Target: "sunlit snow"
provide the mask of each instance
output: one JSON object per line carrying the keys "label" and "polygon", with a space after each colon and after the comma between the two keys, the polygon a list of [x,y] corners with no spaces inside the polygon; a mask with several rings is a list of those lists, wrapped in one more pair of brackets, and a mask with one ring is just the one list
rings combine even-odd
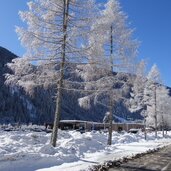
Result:
{"label": "sunlit snow", "polygon": [[27,171],[63,171],[61,170],[70,171],[74,171],[85,170],[94,165],[102,164],[106,161],[118,159],[124,157],[130,156],[147,151],[147,150],[152,149],[166,145],[171,142],[171,132],[168,132],[166,138],[162,138],[162,134],[160,132],[157,140],[156,138],[155,140],[153,132],[148,134],[148,140],[145,142],[143,133],[136,134],[124,133],[120,134],[113,131],[112,146],[107,146],[107,133],[101,132],[87,132],[83,134],[79,132],[75,131],[59,131],[59,137],[56,148],[49,145],[50,139],[51,134],[44,132],[34,132],[28,129],[24,129],[17,131],[12,131],[8,132],[1,130],[0,133],[0,171],[18,171],[22,170]]}

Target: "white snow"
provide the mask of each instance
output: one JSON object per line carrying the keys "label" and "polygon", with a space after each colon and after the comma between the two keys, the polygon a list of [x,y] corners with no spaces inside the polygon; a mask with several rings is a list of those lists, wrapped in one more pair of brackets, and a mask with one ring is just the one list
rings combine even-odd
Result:
{"label": "white snow", "polygon": [[166,145],[171,144],[171,132],[168,132],[166,138],[162,138],[161,131],[159,134],[158,139],[155,139],[153,133],[148,133],[148,140],[145,142],[143,133],[133,134],[126,133],[120,134],[116,132],[113,132],[113,140],[112,138],[113,145],[109,146],[106,145],[107,141],[107,133],[101,132],[87,132],[83,134],[76,131],[59,131],[59,138],[57,143],[57,147],[53,147],[49,145],[50,139],[51,134],[44,132],[37,132],[29,131],[29,129],[26,129],[18,131],[12,131],[8,132],[0,130],[0,171],[63,171],[75,171],[86,170],[93,165],[102,164],[106,161],[118,159],[124,157],[130,156],[147,151],[147,150],[152,149]]}

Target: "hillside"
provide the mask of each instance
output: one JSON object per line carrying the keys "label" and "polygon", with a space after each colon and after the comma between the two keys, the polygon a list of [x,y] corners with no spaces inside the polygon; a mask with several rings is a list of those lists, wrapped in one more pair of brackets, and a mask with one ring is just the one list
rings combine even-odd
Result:
{"label": "hillside", "polygon": [[[12,121],[17,122],[34,122],[40,124],[52,121],[55,109],[55,101],[54,97],[56,93],[56,83],[49,84],[46,86],[37,84],[29,87],[31,93],[26,92],[24,88],[16,83],[18,80],[11,84],[5,84],[5,80],[4,75],[11,72],[6,65],[7,63],[13,61],[11,60],[18,57],[4,48],[0,48],[0,59],[2,59],[0,62],[0,82],[2,88],[0,92],[0,98],[2,99],[0,103],[0,110],[1,122],[8,122]],[[98,121],[102,122],[107,109],[101,105],[96,105],[92,102],[91,108],[86,110],[82,108],[78,105],[78,100],[83,94],[77,91],[69,91],[65,90],[63,94],[63,99],[62,112],[61,119],[77,119],[94,121]],[[43,70],[44,67],[43,64],[41,66],[37,66],[29,64],[24,64],[21,68],[22,72],[21,77],[22,83],[30,82],[34,79],[38,79],[44,71]],[[140,113],[132,113],[128,110],[123,101],[118,101],[114,108],[114,115],[126,119],[137,119],[141,118]],[[82,81],[80,77],[75,73],[75,66],[69,66],[66,75],[71,77],[73,80]],[[119,80],[123,80],[129,83],[130,76],[123,74],[116,74],[115,72],[114,77]],[[127,98],[129,101],[129,94],[127,94]],[[115,118],[117,122],[117,117],[115,117]]]}
{"label": "hillside", "polygon": [[6,65],[7,63],[13,61],[11,60],[15,58],[18,57],[6,49],[2,47],[0,47],[0,100],[0,117],[2,121],[8,119],[6,120],[10,119],[11,115],[15,113],[13,112],[17,112],[18,108],[18,107],[14,105],[16,100],[16,96],[14,95],[13,97],[11,94],[8,87],[4,84],[5,80],[4,74],[10,72]]}

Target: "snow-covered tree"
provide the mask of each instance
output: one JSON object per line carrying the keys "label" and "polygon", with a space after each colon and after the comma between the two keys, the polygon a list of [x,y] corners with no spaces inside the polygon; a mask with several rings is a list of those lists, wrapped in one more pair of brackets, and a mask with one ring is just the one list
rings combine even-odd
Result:
{"label": "snow-covered tree", "polygon": [[[111,145],[112,136],[112,132],[113,108],[118,100],[122,99],[124,95],[128,93],[129,89],[125,81],[117,79],[114,75],[114,71],[126,72],[130,71],[132,65],[137,52],[137,41],[132,39],[132,29],[126,26],[126,21],[127,17],[122,11],[119,2],[116,0],[109,0],[104,6],[104,10],[102,10],[101,15],[94,22],[92,27],[92,31],[89,37],[89,42],[90,46],[88,60],[89,60],[89,64],[83,67],[81,66],[78,67],[79,71],[78,71],[86,82],[85,90],[91,90],[87,97],[82,99],[80,105],[84,107],[90,104],[89,101],[103,105],[107,108],[110,113],[109,118],[109,131],[108,144]],[[117,73],[121,75],[124,73]]]}
{"label": "snow-covered tree", "polygon": [[156,104],[157,108],[157,122],[158,120],[157,126],[161,128],[163,133],[163,137],[164,135],[164,129],[167,129],[168,125],[169,127],[169,122],[167,121],[170,121],[171,114],[170,112],[171,108],[170,105],[171,99],[169,95],[169,91],[166,87],[162,86],[158,86],[160,87],[157,87],[156,92],[156,100],[157,106]]}
{"label": "snow-covered tree", "polygon": [[162,113],[162,120],[163,134],[164,136],[164,130],[165,128],[166,132],[171,128],[171,97],[170,96],[166,98],[165,99],[163,102],[163,103],[162,107],[163,105],[162,110],[163,108]]}
{"label": "snow-covered tree", "polygon": [[[141,111],[143,112],[144,105],[143,101],[144,93],[145,84],[147,79],[146,78],[146,62],[144,60],[140,61],[137,65],[137,67],[135,75],[133,78],[133,84],[131,96],[130,101],[130,110],[133,112],[137,111]],[[142,114],[143,116],[143,113]]]}
{"label": "snow-covered tree", "polygon": [[95,13],[95,5],[93,0],[35,0],[28,3],[29,10],[24,12],[19,13],[23,21],[27,23],[27,28],[21,28],[17,27],[16,30],[18,34],[22,44],[26,47],[27,51],[25,56],[31,60],[50,60],[60,64],[59,71],[59,78],[57,86],[57,92],[56,109],[54,123],[53,131],[51,141],[51,145],[56,146],[57,135],[58,129],[59,120],[61,112],[62,96],[62,92],[64,88],[64,77],[67,63],[79,63],[87,61],[86,57],[87,43],[86,39],[88,35],[90,26],[91,26],[92,18],[96,16]]}
{"label": "snow-covered tree", "polygon": [[[98,48],[99,51],[98,56],[105,56],[105,62],[107,62],[112,71],[118,71],[123,72],[134,68],[135,56],[136,58],[138,44],[139,44],[137,40],[133,40],[132,36],[133,30],[134,29],[130,29],[128,24],[127,23],[127,16],[122,10],[120,4],[118,0],[108,0],[106,4],[104,4],[104,10],[101,11],[101,15],[96,19],[92,27],[92,34],[90,38],[91,44],[95,43]],[[129,66],[131,65],[132,67]]]}
{"label": "snow-covered tree", "polygon": [[146,76],[146,61],[142,60],[137,65],[135,76],[133,76],[133,84],[131,93],[130,93],[131,95],[129,107],[129,110],[132,112],[137,112],[137,111],[141,113],[141,114],[144,118],[144,126],[145,140],[147,136],[146,131],[146,116],[144,110],[145,112],[144,95],[144,90],[147,79]]}
{"label": "snow-covered tree", "polygon": [[146,115],[145,113],[147,120],[147,125],[152,126],[155,128],[155,135],[157,138],[157,122],[158,124],[157,117],[157,89],[159,86],[161,82],[160,72],[159,71],[157,67],[158,66],[154,64],[149,72],[147,76],[147,81],[145,85],[144,94],[144,103],[146,106]]}

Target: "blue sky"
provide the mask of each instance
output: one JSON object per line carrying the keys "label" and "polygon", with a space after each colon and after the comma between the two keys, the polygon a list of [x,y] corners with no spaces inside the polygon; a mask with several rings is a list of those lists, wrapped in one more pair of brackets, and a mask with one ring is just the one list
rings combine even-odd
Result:
{"label": "blue sky", "polygon": [[[156,63],[161,73],[164,84],[165,84],[171,87],[171,76],[170,78],[171,72],[171,0],[120,0],[122,8],[129,17],[129,22],[131,22],[131,26],[135,29],[134,37],[138,39],[141,43],[139,51],[139,59],[145,58],[148,62],[148,69],[155,63]],[[17,36],[15,32],[15,25],[21,26],[22,22],[18,16],[18,11],[27,9],[26,3],[29,0],[4,0],[1,2],[0,11],[0,46],[4,47],[8,49],[19,56],[22,56],[25,51],[18,40]],[[106,0],[99,0],[104,1]]]}

